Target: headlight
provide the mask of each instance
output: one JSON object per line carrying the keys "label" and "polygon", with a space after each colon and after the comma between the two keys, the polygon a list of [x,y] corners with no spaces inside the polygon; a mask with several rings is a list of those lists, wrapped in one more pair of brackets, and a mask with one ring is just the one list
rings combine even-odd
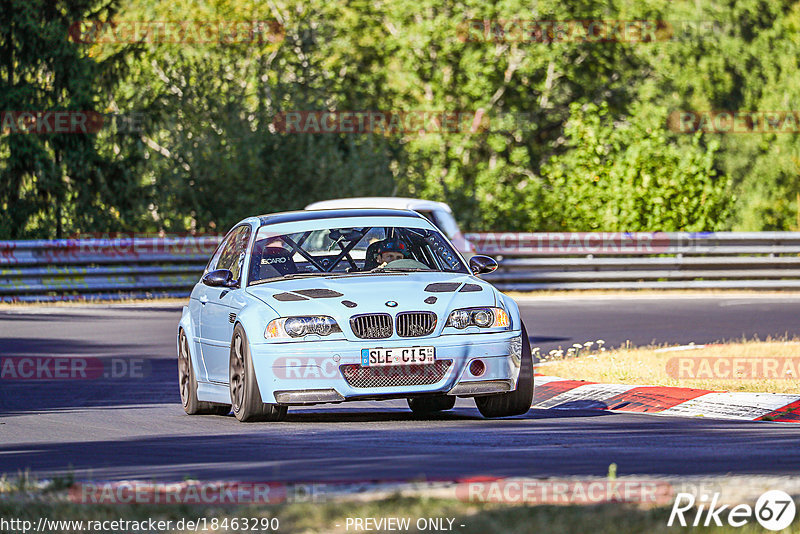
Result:
{"label": "headlight", "polygon": [[494,320],[494,315],[491,310],[486,309],[482,309],[473,311],[471,315],[472,322],[478,326],[484,328],[489,327],[493,324]]}
{"label": "headlight", "polygon": [[341,332],[340,328],[334,319],[328,316],[300,316],[298,317],[292,317],[275,319],[268,324],[265,333],[265,338],[271,339],[290,338],[297,338],[312,334],[323,336],[327,336],[333,333]]}
{"label": "headlight", "polygon": [[454,310],[449,317],[446,326],[451,326],[458,329],[463,329],[469,326],[477,326],[481,328],[508,328],[511,324],[507,313],[503,308],[487,307],[485,308],[471,308]]}
{"label": "headlight", "polygon": [[449,318],[448,325],[453,326],[456,328],[461,329],[466,328],[470,323],[470,316],[469,311],[465,310],[456,310],[451,313]]}

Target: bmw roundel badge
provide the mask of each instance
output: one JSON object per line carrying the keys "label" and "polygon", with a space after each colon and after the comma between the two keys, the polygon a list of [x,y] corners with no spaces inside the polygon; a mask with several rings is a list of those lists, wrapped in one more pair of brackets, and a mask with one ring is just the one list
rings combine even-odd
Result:
{"label": "bmw roundel badge", "polygon": [[397,307],[398,303],[395,301],[390,301],[392,300],[388,301],[384,304],[388,307]]}

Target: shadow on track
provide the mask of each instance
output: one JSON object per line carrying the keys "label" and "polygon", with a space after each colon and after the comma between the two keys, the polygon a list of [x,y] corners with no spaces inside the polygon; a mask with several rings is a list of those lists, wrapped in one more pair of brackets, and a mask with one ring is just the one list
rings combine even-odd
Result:
{"label": "shadow on track", "polygon": [[[88,428],[103,439],[58,440],[58,434],[45,442],[0,445],[0,472],[14,473],[28,468],[40,477],[73,471],[77,480],[105,480],[134,479],[181,480],[189,477],[203,480],[318,481],[461,478],[471,476],[530,476],[605,475],[611,462],[619,465],[619,474],[723,474],[728,472],[792,474],[800,472],[800,457],[784,454],[797,443],[800,429],[763,424],[615,414],[599,411],[533,410],[523,417],[482,421],[474,409],[462,408],[425,420],[399,409],[362,409],[295,413],[286,422],[241,424],[231,416],[188,417],[181,414],[180,407],[150,407],[137,415],[139,423],[133,431],[150,435],[107,434],[103,425]],[[129,412],[121,413],[127,422],[134,416]],[[118,415],[113,409],[106,414],[113,419]]]}
{"label": "shadow on track", "polygon": [[95,342],[88,340],[73,340],[57,338],[29,338],[7,337],[2,339],[2,350],[0,356],[32,356],[43,357],[65,355],[76,355],[85,354],[89,355],[101,353],[112,354],[123,354],[127,351],[133,351],[137,347],[126,344]]}
{"label": "shadow on track", "polygon": [[[108,375],[96,378],[57,380],[0,379],[0,415],[5,416],[37,412],[49,412],[83,408],[110,407],[132,405],[174,404],[180,407],[180,399],[177,382],[177,360],[159,358],[143,359],[136,356],[120,355],[113,358],[91,357],[103,361],[103,373]],[[134,374],[134,377],[124,376],[113,378],[115,372]],[[129,362],[136,362],[136,369]]]}

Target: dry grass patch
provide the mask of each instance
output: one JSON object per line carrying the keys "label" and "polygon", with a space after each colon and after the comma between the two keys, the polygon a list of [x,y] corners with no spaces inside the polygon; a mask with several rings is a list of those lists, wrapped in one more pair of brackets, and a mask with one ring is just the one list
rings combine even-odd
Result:
{"label": "dry grass patch", "polygon": [[701,346],[691,350],[678,350],[668,347],[624,348],[581,353],[578,357],[546,356],[546,362],[537,369],[542,374],[593,382],[686,387],[720,391],[786,393],[795,394],[800,393],[800,339],[777,341],[754,341]]}
{"label": "dry grass patch", "polygon": [[796,298],[800,296],[800,291],[792,290],[742,289],[738,288],[734,289],[717,288],[711,289],[684,289],[664,288],[658,289],[649,288],[645,289],[572,289],[568,290],[554,289],[547,289],[527,291],[504,291],[504,293],[514,298],[565,297],[670,297],[697,297],[714,296],[735,298],[736,297],[761,297],[768,298],[777,297]]}

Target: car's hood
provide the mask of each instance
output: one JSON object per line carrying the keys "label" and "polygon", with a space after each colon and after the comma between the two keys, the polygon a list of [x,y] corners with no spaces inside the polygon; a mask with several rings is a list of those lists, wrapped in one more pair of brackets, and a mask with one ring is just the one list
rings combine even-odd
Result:
{"label": "car's hood", "polygon": [[[420,310],[434,311],[441,320],[454,308],[478,306],[494,306],[496,302],[495,290],[491,285],[470,275],[447,273],[395,273],[389,274],[349,275],[277,281],[249,287],[248,292],[265,302],[282,316],[317,314],[330,316],[345,322],[353,315],[365,313],[387,312],[393,314],[401,311]],[[386,306],[387,301],[396,301],[397,306]],[[356,303],[355,307],[349,307],[342,302]],[[316,293],[308,290],[323,290]]]}

